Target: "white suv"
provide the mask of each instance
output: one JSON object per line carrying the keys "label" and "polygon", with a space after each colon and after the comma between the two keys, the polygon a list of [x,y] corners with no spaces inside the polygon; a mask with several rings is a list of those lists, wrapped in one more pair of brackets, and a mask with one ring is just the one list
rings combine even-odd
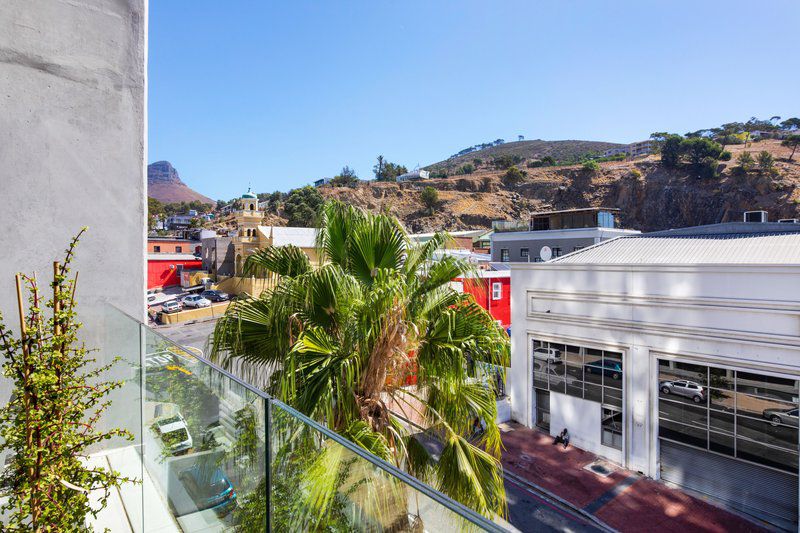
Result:
{"label": "white suv", "polygon": [[185,420],[179,412],[178,414],[160,419],[155,422],[155,427],[162,441],[172,455],[180,455],[192,448],[193,442]]}
{"label": "white suv", "polygon": [[562,356],[560,351],[554,348],[547,348],[542,347],[534,349],[534,359],[545,361],[549,363],[558,363],[562,362]]}

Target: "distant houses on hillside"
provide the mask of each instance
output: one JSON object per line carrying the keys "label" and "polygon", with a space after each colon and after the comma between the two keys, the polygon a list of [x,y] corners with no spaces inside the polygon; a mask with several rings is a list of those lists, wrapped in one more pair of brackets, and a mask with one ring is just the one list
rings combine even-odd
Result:
{"label": "distant houses on hillside", "polygon": [[652,140],[645,140],[643,141],[635,142],[627,145],[610,149],[603,152],[603,157],[609,157],[620,154],[625,154],[629,157],[638,157],[652,154],[654,150],[654,145]]}

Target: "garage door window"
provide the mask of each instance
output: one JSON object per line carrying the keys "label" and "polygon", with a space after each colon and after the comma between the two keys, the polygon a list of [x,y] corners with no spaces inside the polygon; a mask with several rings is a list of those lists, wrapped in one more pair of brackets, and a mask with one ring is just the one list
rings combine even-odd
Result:
{"label": "garage door window", "polygon": [[622,428],[623,420],[621,411],[616,409],[604,407],[602,411],[602,427],[601,444],[611,447],[622,450]]}
{"label": "garage door window", "polygon": [[538,387],[601,403],[622,409],[623,368],[622,353],[578,346],[540,341],[533,339],[531,347],[534,363],[534,383]]}
{"label": "garage door window", "polygon": [[796,472],[798,468],[798,381],[789,379],[731,369],[722,369],[668,360],[659,360],[659,437],[779,469]]}
{"label": "garage door window", "polygon": [[597,349],[566,344],[546,342],[533,339],[531,343],[531,353],[533,357],[533,384],[536,389],[561,393],[602,404],[601,439],[603,445],[621,449],[623,420],[622,412],[623,402],[623,361],[621,352]]}

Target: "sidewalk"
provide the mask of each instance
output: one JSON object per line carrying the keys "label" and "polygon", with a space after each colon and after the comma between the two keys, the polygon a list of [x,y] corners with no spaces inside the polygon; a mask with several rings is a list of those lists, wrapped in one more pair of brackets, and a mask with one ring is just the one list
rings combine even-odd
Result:
{"label": "sidewalk", "polygon": [[613,472],[605,478],[583,468],[597,459],[595,455],[571,446],[565,450],[562,445],[552,446],[553,438],[543,432],[530,429],[513,422],[503,425],[512,430],[501,433],[504,447],[502,462],[505,469],[550,492],[597,517],[611,527],[622,532],[659,531],[755,532],[764,530],[755,524],[735,514],[658,482],[604,462]]}

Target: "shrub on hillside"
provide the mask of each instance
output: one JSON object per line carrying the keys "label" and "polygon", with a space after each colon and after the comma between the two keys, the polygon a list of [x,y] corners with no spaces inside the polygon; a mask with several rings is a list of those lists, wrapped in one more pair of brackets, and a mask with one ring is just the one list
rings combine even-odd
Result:
{"label": "shrub on hillside", "polygon": [[421,199],[423,203],[428,209],[431,215],[434,211],[439,201],[439,196],[437,190],[430,186],[426,186],[423,190],[421,194]]}
{"label": "shrub on hillside", "polygon": [[758,154],[757,159],[759,170],[766,173],[770,173],[774,171],[774,158],[768,151],[762,151]]}
{"label": "shrub on hillside", "polygon": [[724,150],[721,154],[719,158],[720,161],[729,161],[732,159],[732,155],[730,151]]}
{"label": "shrub on hillside", "polygon": [[516,155],[508,154],[504,154],[493,159],[493,166],[498,169],[507,169],[519,163],[521,163],[522,159],[520,156]]}
{"label": "shrub on hillside", "polygon": [[475,168],[472,164],[468,163],[466,163],[457,169],[456,174],[459,175],[466,175],[471,174],[474,172]]}
{"label": "shrub on hillside", "polygon": [[741,173],[746,173],[750,171],[754,168],[755,161],[750,152],[742,152],[739,156],[737,160],[738,162],[737,171]]}
{"label": "shrub on hillside", "polygon": [[511,187],[516,185],[524,179],[525,173],[515,166],[511,166],[507,171],[501,178],[504,185]]}
{"label": "shrub on hillside", "polygon": [[696,172],[698,176],[702,179],[711,179],[717,177],[718,173],[719,161],[712,157],[704,157],[701,161],[696,167]]}
{"label": "shrub on hillside", "polygon": [[597,172],[600,168],[599,164],[595,161],[594,160],[590,160],[583,163],[581,168],[585,171],[592,172]]}

